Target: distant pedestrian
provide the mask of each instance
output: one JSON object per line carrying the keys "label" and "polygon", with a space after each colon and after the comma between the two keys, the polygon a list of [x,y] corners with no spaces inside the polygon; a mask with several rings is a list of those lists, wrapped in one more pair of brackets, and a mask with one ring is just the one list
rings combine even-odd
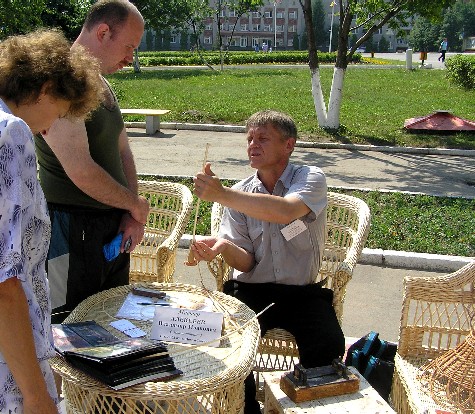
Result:
{"label": "distant pedestrian", "polygon": [[447,38],[444,38],[440,44],[439,50],[440,54],[438,61],[446,62],[445,61],[445,56],[447,51],[448,45]]}
{"label": "distant pedestrian", "polygon": [[263,52],[267,52],[268,51],[268,47],[267,43],[263,42],[262,46],[262,50]]}

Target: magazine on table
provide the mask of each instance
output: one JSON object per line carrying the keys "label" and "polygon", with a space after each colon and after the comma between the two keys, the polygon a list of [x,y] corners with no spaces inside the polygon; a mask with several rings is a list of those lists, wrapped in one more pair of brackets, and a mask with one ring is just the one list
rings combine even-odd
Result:
{"label": "magazine on table", "polygon": [[147,381],[162,381],[181,375],[181,371],[176,369],[173,360],[168,353],[166,345],[162,342],[140,338],[120,339],[94,321],[84,321],[84,322],[56,324],[52,327],[55,348],[69,363],[116,390]]}

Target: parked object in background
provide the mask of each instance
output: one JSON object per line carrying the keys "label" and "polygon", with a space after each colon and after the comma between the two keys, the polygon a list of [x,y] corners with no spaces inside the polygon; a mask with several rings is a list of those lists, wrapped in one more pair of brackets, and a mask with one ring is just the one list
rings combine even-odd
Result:
{"label": "parked object in background", "polygon": [[404,123],[404,128],[409,132],[418,133],[416,132],[426,133],[441,134],[465,132],[474,133],[475,131],[475,122],[458,117],[445,110],[438,110],[430,114],[425,116],[406,119]]}

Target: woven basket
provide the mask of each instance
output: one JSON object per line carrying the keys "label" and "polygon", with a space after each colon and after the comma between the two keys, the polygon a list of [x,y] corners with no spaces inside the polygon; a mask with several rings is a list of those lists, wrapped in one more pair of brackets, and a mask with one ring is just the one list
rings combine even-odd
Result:
{"label": "woven basket", "polygon": [[470,414],[475,413],[475,328],[473,327],[463,343],[430,361],[421,367],[418,377],[426,387],[424,387],[430,394],[436,403],[444,407],[455,407],[465,414]]}

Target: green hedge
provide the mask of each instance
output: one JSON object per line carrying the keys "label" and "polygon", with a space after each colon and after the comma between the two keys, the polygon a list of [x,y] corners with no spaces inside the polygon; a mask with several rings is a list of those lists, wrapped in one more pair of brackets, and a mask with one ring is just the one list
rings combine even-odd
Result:
{"label": "green hedge", "polygon": [[475,56],[459,55],[455,55],[455,56],[448,58],[445,63],[446,64],[447,74],[448,79],[452,82],[467,89],[475,89]]}
{"label": "green hedge", "polygon": [[[227,65],[256,64],[304,64],[308,63],[308,51],[284,51],[280,52],[276,51],[270,53],[254,52],[233,52],[223,53],[224,59],[223,63]],[[139,52],[139,63],[144,66],[185,66],[202,65],[205,63],[197,52],[173,52],[167,51],[165,52]],[[203,52],[202,54],[206,62],[212,65],[221,65],[221,57],[219,52]],[[336,60],[336,53],[320,52],[318,54],[319,62],[323,64],[333,64]],[[355,54],[352,59],[352,63],[360,63],[362,56],[359,54]]]}

